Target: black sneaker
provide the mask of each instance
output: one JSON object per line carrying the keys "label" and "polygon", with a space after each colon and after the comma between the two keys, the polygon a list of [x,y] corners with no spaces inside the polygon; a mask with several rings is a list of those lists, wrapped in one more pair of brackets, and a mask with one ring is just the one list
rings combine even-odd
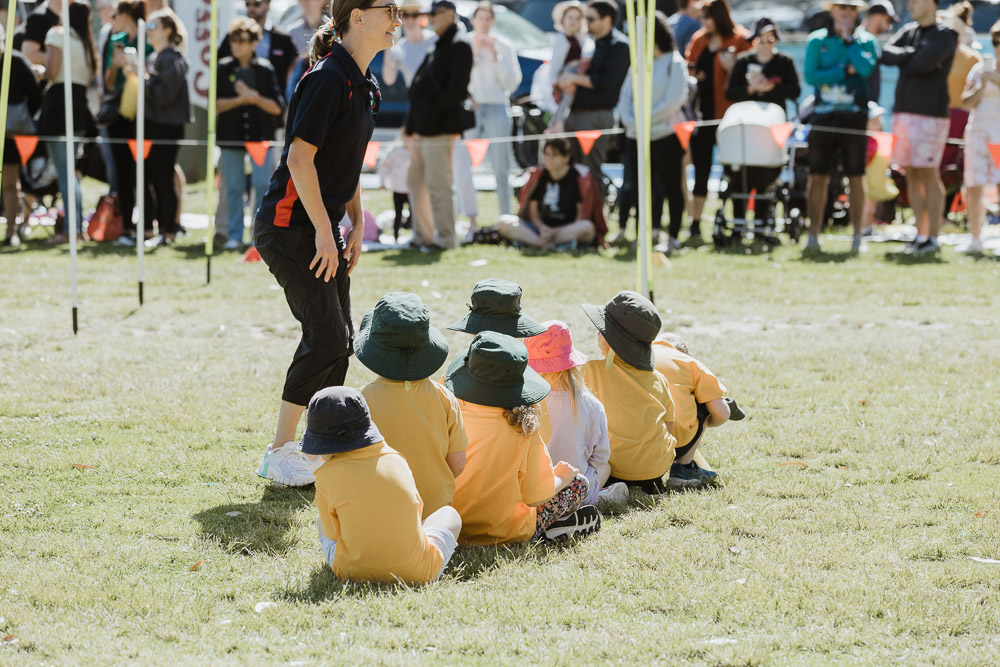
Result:
{"label": "black sneaker", "polygon": [[914,254],[932,254],[940,252],[941,249],[937,239],[932,237],[917,245],[913,251]]}
{"label": "black sneaker", "polygon": [[673,490],[694,489],[702,488],[704,486],[713,485],[717,483],[718,475],[713,471],[702,469],[693,461],[688,464],[672,463],[667,484],[668,488]]}
{"label": "black sneaker", "polygon": [[574,512],[557,520],[544,531],[545,539],[550,540],[564,540],[574,535],[581,536],[597,532],[600,528],[601,522],[601,517],[597,508],[592,505],[585,505],[580,507]]}

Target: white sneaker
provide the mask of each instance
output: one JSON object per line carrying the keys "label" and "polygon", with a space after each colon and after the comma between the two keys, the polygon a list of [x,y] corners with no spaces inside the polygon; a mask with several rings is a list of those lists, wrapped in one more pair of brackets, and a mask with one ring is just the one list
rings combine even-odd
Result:
{"label": "white sneaker", "polygon": [[630,494],[627,485],[621,482],[617,482],[600,491],[598,501],[599,505],[610,504],[624,504],[629,500]]}
{"label": "white sneaker", "polygon": [[296,442],[290,441],[278,448],[269,447],[262,462],[257,470],[259,476],[287,486],[306,486],[315,482],[315,472],[322,464],[324,460],[320,457],[312,458],[304,454],[299,450]]}
{"label": "white sneaker", "polygon": [[223,244],[222,249],[226,251],[239,250],[242,246],[242,242],[235,240],[228,240]]}
{"label": "white sneaker", "polygon": [[957,251],[964,254],[979,254],[983,253],[983,242],[979,239],[971,239],[969,242],[958,247]]}

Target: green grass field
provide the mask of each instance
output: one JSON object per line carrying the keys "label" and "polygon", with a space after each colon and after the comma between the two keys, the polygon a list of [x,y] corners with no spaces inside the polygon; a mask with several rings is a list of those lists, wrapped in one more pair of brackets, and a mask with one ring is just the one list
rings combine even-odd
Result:
{"label": "green grass field", "polygon": [[[206,286],[200,245],[160,249],[147,257],[146,306],[137,307],[133,251],[86,244],[80,249],[80,334],[70,329],[68,250],[28,243],[0,259],[0,664],[211,663],[503,663],[918,664],[991,664],[1000,652],[1000,565],[971,558],[1000,559],[998,387],[998,261],[960,257],[947,248],[939,260],[907,261],[884,245],[848,259],[846,243],[827,241],[828,253],[805,260],[794,246],[754,255],[687,249],[654,273],[655,296],[666,327],[680,332],[747,411],[749,419],[710,431],[703,450],[724,481],[719,489],[652,499],[635,492],[626,511],[606,517],[601,533],[566,547],[460,548],[443,579],[422,589],[342,584],[324,565],[315,533],[312,489],[277,489],[252,474],[271,433],[284,372],[297,341],[297,326],[264,264],[244,264],[236,253],[215,258],[213,284]],[[442,254],[388,252],[365,254],[352,280],[355,322],[385,291],[408,290],[423,296],[439,329],[461,316],[475,280],[492,276],[514,279],[525,288],[524,309],[537,319],[564,318],[585,353],[597,354],[594,330],[578,306],[635,286],[634,257],[623,250],[581,255],[525,254],[499,247],[469,247]],[[355,362],[347,380],[358,387],[372,376]],[[448,331],[454,355],[469,339]]]}

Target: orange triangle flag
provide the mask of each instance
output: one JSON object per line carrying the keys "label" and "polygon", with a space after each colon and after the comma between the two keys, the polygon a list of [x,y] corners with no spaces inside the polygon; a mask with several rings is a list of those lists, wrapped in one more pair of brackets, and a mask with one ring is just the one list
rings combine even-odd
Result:
{"label": "orange triangle flag", "polygon": [[883,155],[887,158],[891,157],[892,152],[896,139],[895,135],[888,132],[877,132],[873,134],[877,144],[877,152]]}
{"label": "orange triangle flag", "polygon": [[368,142],[363,160],[365,165],[366,165],[370,168],[374,168],[377,163],[380,146],[380,141]]}
{"label": "orange triangle flag", "polygon": [[[128,144],[134,159],[137,159],[137,139],[128,139]],[[148,158],[149,153],[152,146],[152,140],[144,140],[144,144],[143,157],[144,159]]]}
{"label": "orange triangle flag", "polygon": [[[748,201],[746,208],[746,212],[755,212],[755,198],[757,191],[755,188],[750,190]],[[772,131],[774,129],[772,126]]]}
{"label": "orange triangle flag", "polygon": [[952,205],[949,212],[952,213],[960,213],[966,211],[966,206],[963,193],[960,188],[956,193],[953,199]]}
{"label": "orange triangle flag", "polygon": [[250,246],[246,252],[243,259],[244,262],[256,262],[263,261],[258,251],[255,246]]}
{"label": "orange triangle flag", "polygon": [[988,148],[990,152],[996,166],[1000,169],[1000,144],[988,144]]}
{"label": "orange triangle flag", "polygon": [[244,146],[247,152],[250,156],[253,162],[258,166],[263,166],[265,163],[269,146],[269,141],[245,141]]}
{"label": "orange triangle flag", "polygon": [[490,141],[489,139],[471,139],[465,141],[466,146],[470,154],[472,164],[474,167],[478,167],[484,159],[487,153],[489,147]]}
{"label": "orange triangle flag", "polygon": [[779,146],[783,147],[794,129],[794,124],[790,122],[786,122],[771,126],[770,130],[774,139]]}
{"label": "orange triangle flag", "polygon": [[30,158],[33,154],[37,146],[39,140],[39,136],[31,135],[23,136],[15,135],[13,137],[20,156],[22,167],[26,166]]}
{"label": "orange triangle flag", "polygon": [[591,151],[596,141],[602,134],[602,130],[582,130],[574,132],[582,151],[586,156]]}
{"label": "orange triangle flag", "polygon": [[682,149],[686,151],[688,147],[691,135],[696,126],[696,121],[687,121],[682,123],[674,124],[673,127]]}

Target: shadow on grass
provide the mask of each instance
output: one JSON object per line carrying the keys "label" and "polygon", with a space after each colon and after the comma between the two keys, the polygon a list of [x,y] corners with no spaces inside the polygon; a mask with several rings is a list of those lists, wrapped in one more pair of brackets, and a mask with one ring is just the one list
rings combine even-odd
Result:
{"label": "shadow on grass", "polygon": [[403,250],[396,250],[380,251],[376,253],[369,253],[377,256],[379,261],[398,266],[424,266],[434,264],[441,261],[442,256],[445,251],[436,249],[422,250],[416,250],[407,249]]}
{"label": "shadow on grass", "polygon": [[747,256],[757,256],[770,254],[782,245],[778,239],[769,240],[754,239],[748,242],[737,240],[732,240],[724,245],[713,245],[712,252],[722,255]]}
{"label": "shadow on grass", "polygon": [[885,257],[886,261],[890,261],[902,266],[941,264],[945,262],[940,253],[910,254],[902,251],[896,252],[886,252]]}
{"label": "shadow on grass", "polygon": [[857,254],[850,251],[838,252],[828,252],[823,250],[809,249],[803,249],[798,261],[805,263],[844,263],[856,258]]}
{"label": "shadow on grass", "polygon": [[279,555],[287,552],[294,543],[288,539],[288,533],[293,523],[294,516],[303,508],[303,499],[299,489],[269,485],[264,488],[262,498],[257,502],[237,504],[229,503],[204,510],[192,516],[200,523],[200,531],[203,537],[216,542],[229,553],[248,555],[261,552]]}

